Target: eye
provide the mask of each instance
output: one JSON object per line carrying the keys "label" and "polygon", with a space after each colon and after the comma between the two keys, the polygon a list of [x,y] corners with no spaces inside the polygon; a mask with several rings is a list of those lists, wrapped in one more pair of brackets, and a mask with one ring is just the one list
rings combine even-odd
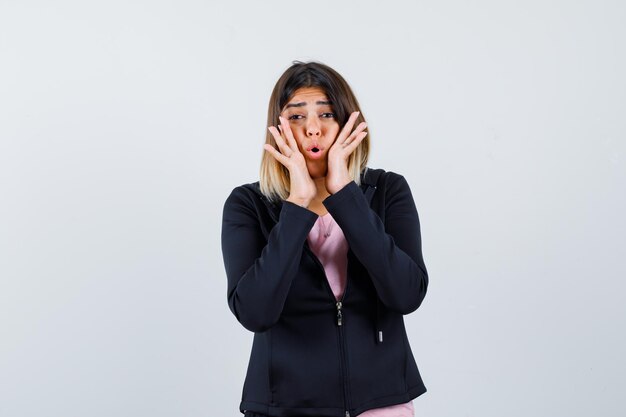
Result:
{"label": "eye", "polygon": [[296,114],[290,116],[289,115],[288,120],[297,120],[301,118],[303,116]]}
{"label": "eye", "polygon": [[327,113],[323,113],[322,116],[324,118],[335,118],[335,113],[329,112],[325,112]]}

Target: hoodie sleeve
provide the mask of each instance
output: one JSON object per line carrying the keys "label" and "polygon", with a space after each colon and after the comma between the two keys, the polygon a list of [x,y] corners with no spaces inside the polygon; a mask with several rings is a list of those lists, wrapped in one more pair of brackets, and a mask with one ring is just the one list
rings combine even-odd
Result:
{"label": "hoodie sleeve", "polygon": [[228,282],[228,305],[237,319],[246,329],[256,332],[265,331],[278,321],[293,279],[297,273],[306,237],[318,217],[314,212],[287,201],[283,202],[278,222],[272,229],[267,239],[262,233],[257,212],[244,192],[236,187],[224,203],[221,238],[222,251]]}
{"label": "hoodie sleeve", "polygon": [[341,228],[349,244],[351,250],[368,271],[382,303],[390,309],[405,314],[415,311],[420,305],[426,293],[428,284],[428,275],[422,256],[419,218],[408,183],[403,176],[393,173],[388,173],[386,192],[385,224],[370,207],[362,191],[354,181],[351,182],[334,194],[326,198],[323,203]]}

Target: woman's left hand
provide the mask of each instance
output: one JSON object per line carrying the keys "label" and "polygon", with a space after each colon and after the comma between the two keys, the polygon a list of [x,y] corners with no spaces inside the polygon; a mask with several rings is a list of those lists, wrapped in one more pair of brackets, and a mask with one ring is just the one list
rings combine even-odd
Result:
{"label": "woman's left hand", "polygon": [[363,131],[368,125],[364,122],[361,123],[350,133],[359,115],[359,112],[353,112],[350,116],[347,122],[328,152],[328,170],[325,181],[326,188],[329,193],[333,194],[340,190],[354,179],[348,173],[348,160],[350,155],[358,146],[368,133]]}

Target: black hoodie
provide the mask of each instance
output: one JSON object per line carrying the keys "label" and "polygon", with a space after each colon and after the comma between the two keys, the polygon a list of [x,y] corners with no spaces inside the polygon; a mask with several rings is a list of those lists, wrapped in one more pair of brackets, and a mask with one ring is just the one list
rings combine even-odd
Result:
{"label": "black hoodie", "polygon": [[340,417],[355,416],[369,409],[408,402],[426,391],[408,342],[403,317],[419,308],[427,291],[428,275],[422,256],[419,218],[408,183],[400,174],[367,168],[362,175],[360,187],[353,181],[322,202],[341,228],[349,245],[346,289],[342,299],[337,302],[327,281],[323,267],[309,247],[306,238],[318,217],[316,213],[287,201],[272,203],[261,194],[258,182],[236,187],[225,201],[222,228],[222,248],[228,283],[228,305],[238,321],[247,329],[255,333],[240,409],[272,416],[331,416]]}

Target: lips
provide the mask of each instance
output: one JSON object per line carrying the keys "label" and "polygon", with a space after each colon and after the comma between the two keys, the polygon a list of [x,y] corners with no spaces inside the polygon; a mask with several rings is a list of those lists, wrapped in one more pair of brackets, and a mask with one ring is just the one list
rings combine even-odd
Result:
{"label": "lips", "polygon": [[317,143],[311,143],[306,149],[306,154],[308,158],[313,159],[318,159],[323,157],[324,153],[323,154],[324,148],[322,147]]}
{"label": "lips", "polygon": [[320,144],[314,143],[305,149],[309,152],[317,153],[323,150],[323,148],[318,145]]}

